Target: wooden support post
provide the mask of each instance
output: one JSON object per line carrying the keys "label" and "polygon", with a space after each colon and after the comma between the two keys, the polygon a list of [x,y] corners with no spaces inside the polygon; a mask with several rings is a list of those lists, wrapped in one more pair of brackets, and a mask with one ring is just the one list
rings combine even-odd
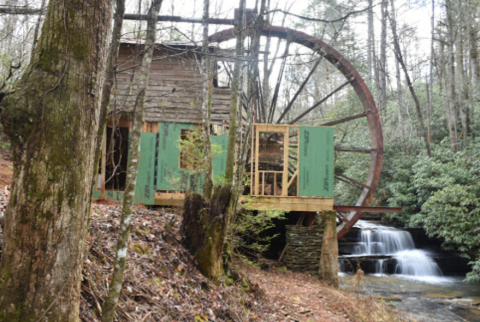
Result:
{"label": "wooden support post", "polygon": [[107,126],[105,126],[103,135],[102,140],[102,146],[101,167],[101,188],[100,186],[101,193],[100,198],[105,198],[105,190],[106,170],[106,152],[107,146],[106,148],[107,142]]}
{"label": "wooden support post", "polygon": [[322,248],[318,273],[319,279],[324,281],[328,284],[335,288],[338,288],[338,246],[336,230],[336,211],[322,211],[322,219],[325,225],[323,237]]}
{"label": "wooden support post", "polygon": [[284,138],[284,166],[282,178],[282,196],[288,196],[288,181],[289,153],[289,136],[288,138],[289,132],[289,127],[285,127]]}
{"label": "wooden support post", "polygon": [[254,124],[252,129],[251,146],[250,148],[251,152],[251,157],[250,162],[251,166],[250,177],[250,194],[254,194],[255,185],[257,184],[256,177],[256,171],[254,171],[254,165],[256,156],[255,152],[254,152],[256,148],[254,142],[256,135],[256,127]]}
{"label": "wooden support post", "polygon": [[[299,169],[300,169],[300,153],[301,137],[300,128],[298,128],[298,136],[297,140],[298,140],[297,165],[297,169]],[[296,189],[296,194],[297,198],[299,196],[300,180],[300,175],[299,170],[298,171]]]}
{"label": "wooden support post", "polygon": [[[258,170],[259,148],[259,142],[260,144],[259,135],[259,128],[260,127],[256,126],[255,135],[256,133],[255,152],[255,178],[254,195],[258,196],[259,194],[259,174]],[[264,182],[261,183],[264,184]]]}

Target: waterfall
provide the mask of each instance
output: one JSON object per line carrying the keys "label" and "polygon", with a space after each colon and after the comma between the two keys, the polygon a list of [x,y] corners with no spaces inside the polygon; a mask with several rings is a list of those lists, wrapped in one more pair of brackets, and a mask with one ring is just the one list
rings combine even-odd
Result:
{"label": "waterfall", "polygon": [[360,241],[353,246],[353,251],[351,255],[347,257],[351,260],[356,258],[361,263],[367,261],[374,261],[374,266],[375,274],[387,274],[387,265],[394,266],[393,273],[402,276],[426,277],[443,276],[439,267],[433,259],[429,257],[428,252],[420,249],[416,249],[411,234],[407,231],[380,225],[360,220],[356,225],[360,230]]}

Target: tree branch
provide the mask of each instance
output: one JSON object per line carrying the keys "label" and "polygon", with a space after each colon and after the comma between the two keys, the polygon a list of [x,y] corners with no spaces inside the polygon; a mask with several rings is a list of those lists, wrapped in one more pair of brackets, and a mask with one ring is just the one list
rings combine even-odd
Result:
{"label": "tree branch", "polygon": [[271,13],[280,12],[286,15],[290,15],[298,18],[310,21],[322,22],[327,23],[333,23],[341,21],[347,19],[349,16],[365,12],[371,8],[369,7],[368,7],[361,10],[356,11],[352,11],[340,18],[332,20],[330,20],[315,18],[308,17],[295,14],[289,12],[281,9],[276,9],[268,11],[263,13],[263,15],[266,15]]}

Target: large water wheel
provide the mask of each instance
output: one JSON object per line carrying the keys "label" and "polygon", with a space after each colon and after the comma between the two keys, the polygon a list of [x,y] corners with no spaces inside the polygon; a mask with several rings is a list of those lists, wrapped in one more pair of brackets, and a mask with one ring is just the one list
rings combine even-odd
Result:
{"label": "large water wheel", "polygon": [[[307,123],[313,125],[340,127],[351,122],[364,127],[369,146],[343,146],[339,144],[335,146],[336,158],[341,158],[341,154],[359,153],[365,156],[368,169],[361,178],[350,177],[339,171],[335,172],[335,183],[349,184],[357,189],[358,197],[354,202],[355,206],[368,206],[371,201],[379,180],[382,167],[383,153],[383,143],[382,130],[379,115],[373,98],[365,82],[353,66],[342,55],[320,39],[299,31],[287,28],[274,26],[264,26],[261,34],[268,40],[262,41],[263,46],[273,39],[275,43],[271,52],[267,49],[263,51],[262,58],[267,67],[265,71],[270,70],[271,74],[267,82],[271,82],[268,102],[260,97],[256,117],[258,123],[296,124]],[[332,115],[329,110],[329,103],[336,97],[347,98],[345,93],[348,88],[353,89],[352,94],[359,106],[339,115]],[[337,231],[338,239],[346,234],[362,215],[362,211],[351,211],[344,213],[339,212],[340,224]],[[235,27],[216,33],[210,37],[212,42],[225,43],[235,38],[236,32]],[[302,64],[310,66],[308,73],[300,80],[294,80],[295,74],[295,64],[302,65],[301,56],[310,57],[308,63]],[[319,86],[315,79],[315,72],[323,68],[323,85]],[[321,97],[313,101],[309,91],[320,93]],[[297,106],[302,96],[304,104],[310,102],[310,106]],[[257,85],[268,84],[263,80],[259,80]],[[273,68],[274,62],[278,60],[282,61]],[[282,96],[282,91],[289,94]],[[262,95],[262,88],[258,91]]]}

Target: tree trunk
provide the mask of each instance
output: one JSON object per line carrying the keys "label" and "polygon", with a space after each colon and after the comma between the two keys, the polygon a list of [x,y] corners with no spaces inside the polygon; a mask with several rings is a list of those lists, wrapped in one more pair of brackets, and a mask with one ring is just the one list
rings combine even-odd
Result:
{"label": "tree trunk", "polygon": [[[236,152],[236,166],[231,187],[231,195],[229,204],[227,210],[227,234],[233,234],[226,238],[224,257],[224,274],[230,277],[233,275],[231,269],[231,256],[234,246],[232,242],[234,232],[232,228],[237,219],[237,207],[239,198],[243,191],[243,182],[245,166],[250,143],[251,130],[254,112],[252,101],[262,104],[259,97],[258,88],[260,86],[258,76],[258,67],[261,30],[263,29],[264,21],[262,15],[258,15],[251,31],[252,44],[250,53],[252,62],[249,69],[248,78],[248,82],[259,85],[253,90],[250,85],[248,89],[255,92],[248,92],[246,101],[247,107],[246,123],[243,132],[241,127],[237,126],[235,138]],[[239,105],[243,104],[242,99],[243,88],[241,86],[244,74],[241,71],[238,76],[238,85]],[[264,12],[266,7],[266,0],[262,0],[261,5],[260,12]],[[241,109],[238,109],[236,118],[241,119],[242,115]]]}
{"label": "tree trunk", "polygon": [[[471,95],[472,108],[470,112],[470,126],[473,130],[474,127],[475,115],[475,108],[478,104],[479,100],[478,76],[480,71],[478,64],[478,43],[477,36],[479,32],[477,24],[473,24],[475,25],[470,29],[469,42],[470,40],[470,57],[472,86],[472,97]],[[469,131],[472,135],[472,141],[475,141],[475,131]]]}
{"label": "tree trunk", "polygon": [[[31,61],[34,57],[34,52],[38,38],[39,33],[42,20],[42,16],[40,13],[37,18],[37,21],[35,26],[33,39],[32,44],[32,46]],[[46,0],[42,0],[40,10],[42,13],[45,9]]]}
{"label": "tree trunk", "polygon": [[[472,88],[471,101],[470,122],[470,126],[473,130],[474,127],[475,113],[475,108],[478,104],[479,100],[479,84],[478,86],[479,72],[480,72],[478,58],[479,58],[478,51],[478,40],[477,38],[479,31],[477,20],[477,15],[469,11],[472,16],[469,21],[471,21],[473,25],[470,29],[469,37],[470,57],[471,76]],[[470,131],[472,137],[472,141],[475,141],[475,131]]]}
{"label": "tree trunk", "polygon": [[204,0],[203,16],[202,19],[203,32],[202,53],[201,69],[202,79],[202,106],[201,104],[202,118],[203,146],[205,158],[205,163],[206,167],[205,172],[205,180],[203,188],[203,196],[208,202],[212,196],[213,186],[213,182],[212,153],[210,139],[210,120],[211,110],[212,86],[212,82],[213,80],[210,73],[211,68],[210,67],[211,60],[209,54],[208,37],[209,31],[209,25],[208,21],[209,17],[209,12],[210,0]]}
{"label": "tree trunk", "polygon": [[130,231],[130,224],[133,211],[133,205],[135,193],[138,166],[140,162],[141,148],[141,136],[144,119],[144,111],[145,99],[156,38],[156,31],[157,17],[163,0],[153,0],[148,16],[146,40],[145,43],[145,51],[142,62],[138,83],[138,89],[136,103],[134,110],[134,116],[132,134],[130,144],[130,152],[127,170],[127,184],[124,193],[122,215],[121,215],[114,267],[109,289],[108,295],[104,303],[102,311],[102,322],[109,322],[113,321],[114,313],[117,306],[122,287],[124,276]]}
{"label": "tree trunk", "polygon": [[455,66],[454,43],[454,32],[453,12],[452,5],[450,0],[446,0],[447,28],[447,46],[448,50],[447,57],[447,80],[446,84],[447,90],[447,117],[452,151],[455,153],[458,151],[458,141],[456,124],[457,124],[456,98],[455,77]]}
{"label": "tree trunk", "polygon": [[184,246],[193,254],[198,263],[197,267],[203,275],[217,283],[221,274],[222,255],[227,228],[226,213],[230,200],[231,193],[229,187],[217,187],[209,203],[205,203],[204,199],[201,195],[194,193],[189,194],[185,200],[182,226],[181,231]]}
{"label": "tree trunk", "polygon": [[[105,81],[102,92],[99,127],[97,132],[95,156],[95,169],[93,177],[92,188],[95,188],[98,181],[98,169],[102,151],[103,139],[106,134],[105,128],[108,115],[108,108],[110,104],[112,91],[114,87],[115,74],[115,70],[117,63],[121,34],[122,34],[123,18],[125,10],[125,0],[116,0],[116,11],[114,17],[114,23],[110,48],[107,63]],[[104,190],[103,188],[101,197],[104,197]],[[104,187],[104,182],[101,186]]]}
{"label": "tree trunk", "polygon": [[322,220],[325,226],[324,229],[321,254],[318,274],[320,279],[333,287],[338,288],[338,246],[336,230],[337,225],[336,222],[336,211],[322,211]]}
{"label": "tree trunk", "polygon": [[432,4],[431,30],[430,56],[429,65],[429,90],[427,90],[428,94],[427,118],[428,138],[430,143],[433,142],[433,138],[431,126],[431,122],[433,107],[433,85],[434,87],[433,78],[433,71],[434,57],[435,53],[434,51],[435,21],[435,0],[431,0]]}
{"label": "tree trunk", "polygon": [[457,69],[457,81],[459,88],[459,93],[458,106],[462,128],[463,144],[463,148],[467,148],[468,144],[468,117],[470,108],[469,103],[469,86],[465,69],[464,50],[466,42],[463,35],[466,34],[468,38],[470,22],[467,22],[468,16],[467,12],[469,8],[468,1],[459,1],[457,7],[457,22],[456,22],[459,33],[455,38],[456,46],[456,52],[455,56]]}
{"label": "tree trunk", "polygon": [[402,68],[406,79],[407,85],[414,101],[417,117],[419,131],[423,138],[428,156],[431,158],[432,154],[428,137],[427,132],[425,128],[420,102],[419,101],[408,73],[408,71],[402,55],[397,33],[396,28],[396,23],[395,19],[390,17],[390,21],[392,29],[393,38],[394,46],[394,50],[396,58]]}
{"label": "tree trunk", "polygon": [[[403,101],[403,93],[401,76],[399,64],[398,60],[395,60],[395,66],[397,86],[398,112],[399,123],[400,127],[400,131],[402,150],[404,154],[406,154],[406,150],[405,130],[403,114],[403,108],[404,110]],[[396,12],[393,0],[391,0],[391,13],[392,19],[396,19]]]}
{"label": "tree trunk", "polygon": [[66,0],[62,2],[53,1],[49,4],[41,34],[31,62],[12,94],[7,95],[2,102],[2,121],[12,146],[14,166],[14,177],[11,196],[5,216],[4,239],[0,269],[0,321],[39,321],[47,318],[51,321],[79,321],[79,297],[82,265],[84,256],[88,214],[91,196],[91,180],[94,168],[95,137],[99,118],[99,104],[107,53],[113,4],[109,1]]}
{"label": "tree trunk", "polygon": [[198,268],[203,275],[215,282],[219,280],[222,270],[222,255],[227,229],[227,208],[231,197],[230,186],[213,188],[212,154],[210,143],[210,115],[212,91],[212,80],[210,76],[208,38],[209,0],[204,0],[203,15],[203,47],[201,68],[203,85],[202,92],[203,98],[202,107],[202,127],[206,169],[205,174],[205,182],[203,188],[203,197],[196,193],[188,193],[185,198],[183,220],[181,230],[184,245],[196,258]]}
{"label": "tree trunk", "polygon": [[374,54],[375,38],[374,30],[373,7],[373,0],[368,0],[369,9],[368,10],[368,27],[367,60],[368,76],[369,84],[373,82],[373,73],[374,65],[373,67],[374,58]]}
{"label": "tree trunk", "polygon": [[242,91],[241,83],[239,82],[242,65],[242,58],[244,54],[244,41],[245,35],[244,30],[245,24],[245,12],[246,0],[240,0],[239,13],[239,19],[236,28],[237,32],[236,41],[235,58],[234,69],[232,79],[229,123],[228,144],[225,177],[226,185],[232,185],[234,174],[235,152],[236,144],[237,124],[238,104]]}
{"label": "tree trunk", "polygon": [[386,60],[387,62],[386,53],[386,48],[387,26],[388,4],[388,0],[381,0],[381,24],[382,22],[381,36],[380,49],[378,67],[378,80],[377,85],[379,93],[379,107],[380,115],[386,115],[386,98]]}

